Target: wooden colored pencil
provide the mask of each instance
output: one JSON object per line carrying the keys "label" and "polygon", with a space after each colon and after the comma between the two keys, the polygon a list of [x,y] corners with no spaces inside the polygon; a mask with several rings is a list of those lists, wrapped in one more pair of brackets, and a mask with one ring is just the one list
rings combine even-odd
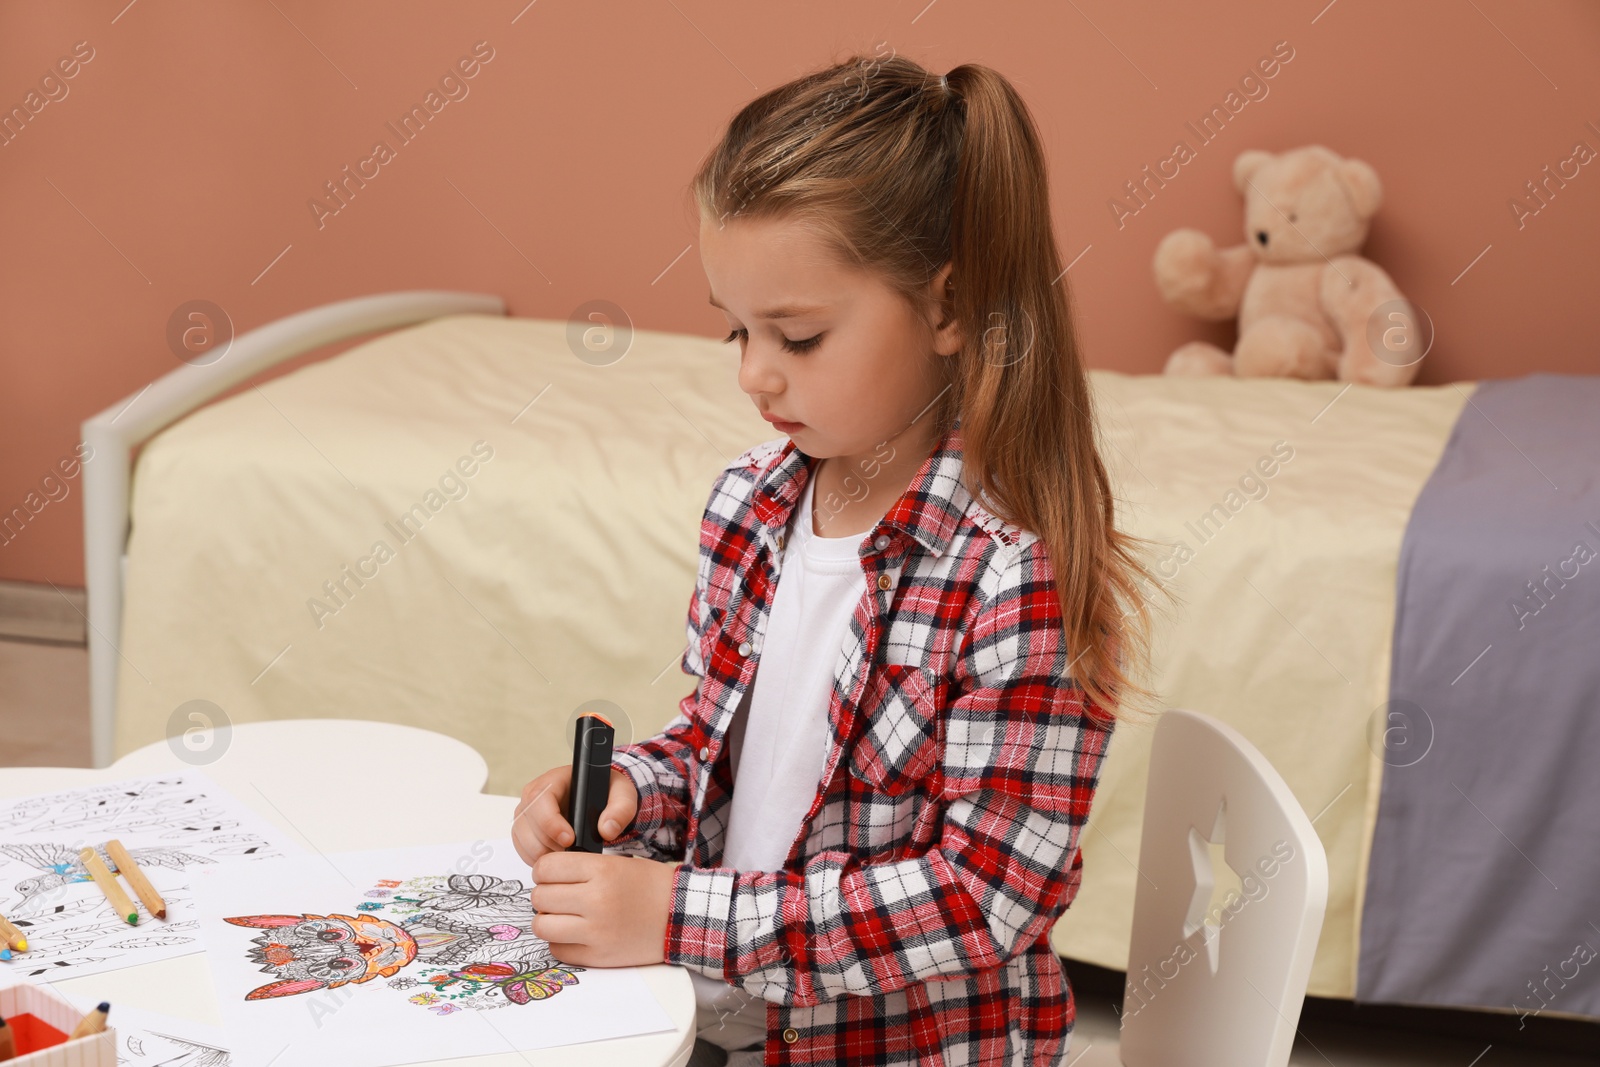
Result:
{"label": "wooden colored pencil", "polygon": [[131,925],[137,925],[138,920],[137,909],[101,859],[93,847],[86,847],[80,851],[80,859],[84,866],[111,904],[115,912]]}
{"label": "wooden colored pencil", "polygon": [[0,1017],[0,1061],[8,1061],[14,1059],[16,1055],[15,1039],[10,1027],[6,1025],[5,1020]]}
{"label": "wooden colored pencil", "polygon": [[107,1028],[107,1017],[110,1006],[108,1002],[103,1002],[94,1009],[85,1015],[69,1036],[69,1040],[104,1032]]}
{"label": "wooden colored pencil", "polygon": [[159,919],[165,919],[167,914],[165,901],[117,838],[106,842],[106,851],[116,865],[119,873],[125,878],[152,915]]}
{"label": "wooden colored pencil", "polygon": [[0,914],[0,935],[4,936],[12,949],[19,952],[24,952],[28,950],[28,943],[22,931]]}

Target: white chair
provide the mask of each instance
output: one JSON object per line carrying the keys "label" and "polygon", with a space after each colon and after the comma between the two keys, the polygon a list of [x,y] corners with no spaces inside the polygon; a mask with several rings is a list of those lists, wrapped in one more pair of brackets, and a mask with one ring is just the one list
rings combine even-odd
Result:
{"label": "white chair", "polygon": [[[1175,708],[1161,716],[1153,737],[1119,1045],[1099,1039],[1069,1058],[1076,1067],[1117,1064],[1126,1067],[1284,1067],[1288,1063],[1326,905],[1328,878],[1325,852],[1308,817],[1275,769],[1240,732],[1206,715]],[[1214,906],[1212,853],[1217,847],[1239,882]]]}

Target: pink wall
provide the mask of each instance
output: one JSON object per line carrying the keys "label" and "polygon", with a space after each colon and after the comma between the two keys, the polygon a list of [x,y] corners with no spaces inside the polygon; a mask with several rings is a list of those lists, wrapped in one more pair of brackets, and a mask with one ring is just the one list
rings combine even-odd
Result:
{"label": "pink wall", "polygon": [[[1186,224],[1236,242],[1241,212],[1227,175],[1238,150],[1321,143],[1374,164],[1388,192],[1366,252],[1435,318],[1440,336],[1421,373],[1423,383],[1548,371],[1599,373],[1600,164],[1583,165],[1536,215],[1518,222],[1507,203],[1582,143],[1600,152],[1600,9],[1582,0],[1377,3],[1367,0],[1199,4],[1110,2],[741,4],[725,0],[584,4],[559,0],[466,3],[99,1],[0,7],[0,109],[49,100],[0,149],[0,514],[21,502],[75,445],[79,421],[178,365],[164,338],[170,313],[201,298],[224,306],[240,331],[319,303],[385,290],[440,287],[500,292],[519,316],[559,318],[597,296],[619,303],[641,327],[720,335],[721,314],[708,307],[683,185],[727,117],[755,94],[820,63],[883,42],[938,71],[976,60],[1008,74],[1037,113],[1052,155],[1057,236],[1069,259],[1089,247],[1070,274],[1092,365],[1154,372],[1174,346],[1199,335],[1230,345],[1229,328],[1196,325],[1162,306],[1150,281],[1150,256],[1162,234]],[[1108,202],[1179,139],[1281,40],[1294,57],[1155,198],[1119,227]],[[0,578],[82,584],[77,480],[0,550]],[[387,129],[479,43],[487,60],[410,144]],[[397,150],[343,209],[319,222],[307,204],[384,138]],[[45,78],[83,40],[94,56],[59,83]]]}

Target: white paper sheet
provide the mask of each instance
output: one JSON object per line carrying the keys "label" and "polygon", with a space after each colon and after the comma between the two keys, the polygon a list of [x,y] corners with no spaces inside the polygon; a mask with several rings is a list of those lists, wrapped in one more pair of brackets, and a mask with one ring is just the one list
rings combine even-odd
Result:
{"label": "white paper sheet", "polygon": [[[240,860],[273,858],[302,851],[279,831],[199,771],[183,771],[0,801],[0,911],[24,932],[30,948],[0,968],[16,968],[9,978],[52,981],[87,975],[199,951],[203,948],[189,885],[189,870]],[[116,868],[103,851],[106,840],[120,839],[168,905],[165,921],[151,916],[124,879],[122,885],[139,910],[139,923],[132,927],[116,914],[78,860],[81,847],[95,846],[111,871]]]}
{"label": "white paper sheet", "polygon": [[673,1022],[635,969],[570,967],[552,958],[545,942],[531,933],[530,873],[507,839],[460,844],[311,856],[213,868],[196,879],[207,954],[230,1044],[240,1067],[282,1063],[337,1063],[344,1067],[381,1067],[436,1059],[536,1049],[670,1030]]}

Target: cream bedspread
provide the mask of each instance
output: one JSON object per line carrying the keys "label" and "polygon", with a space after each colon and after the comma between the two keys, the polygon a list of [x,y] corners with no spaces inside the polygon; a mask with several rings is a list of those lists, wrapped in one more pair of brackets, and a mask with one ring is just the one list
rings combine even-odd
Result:
{"label": "cream bedspread", "polygon": [[[487,758],[491,790],[513,793],[538,772],[571,759],[569,717],[586,700],[613,700],[643,737],[669,720],[689,680],[679,669],[702,509],[717,472],[744,448],[773,434],[735,383],[736,353],[704,338],[638,331],[622,360],[600,367],[575,357],[561,321],[456,315],[387,335],[196,412],[148,443],[135,471],[116,745],[119,753],[167,735],[170,715],[188,699],[211,699],[235,722],[302,716],[369,718],[432,728],[469,742]],[[364,768],[354,752],[351,769],[412,803],[425,803],[425,779],[400,768]]]}
{"label": "cream bedspread", "polygon": [[[1411,506],[1438,459],[1471,385],[1385,390],[1327,382],[1147,377],[1093,373],[1104,449],[1125,509],[1122,526],[1166,546],[1151,553],[1159,577],[1181,602],[1157,625],[1153,685],[1165,705],[1192,708],[1233,724],[1258,747],[1281,774],[1313,821],[1327,852],[1330,880],[1327,911],[1309,983],[1313,995],[1350,998],[1354,991],[1359,915],[1383,763],[1368,743],[1368,724],[1387,699],[1398,553]],[[1079,894],[1052,934],[1058,952],[1104,966],[1125,969],[1152,726],[1126,724],[1113,734],[1083,845],[1085,875]]]}
{"label": "cream bedspread", "polygon": [[[715,474],[738,452],[773,435],[735,383],[735,353],[709,338],[638,330],[620,362],[594,366],[573,354],[566,322],[457,315],[383,337],[197,412],[150,441],[136,464],[118,700],[118,754],[189,727],[177,709],[196,698],[215,702],[232,722],[294,717],[368,718],[428,727],[470,742],[488,760],[491,790],[514,793],[534,774],[570,759],[570,717],[587,700],[611,700],[641,737],[668,721],[689,680],[678,670],[702,509]],[[1353,993],[1358,907],[1381,767],[1367,744],[1367,721],[1386,698],[1396,556],[1410,507],[1439,454],[1467,390],[1445,387],[1392,391],[1279,381],[1189,381],[1093,372],[1105,445],[1131,532],[1164,543],[1152,560],[1183,604],[1158,628],[1156,686],[1166,703],[1205,711],[1240,727],[1280,770],[1323,836],[1333,881],[1310,992],[1346,998]],[[1053,937],[1064,954],[1111,967],[1125,967],[1150,727],[1125,723],[1115,735],[1085,841],[1085,882]],[[369,767],[353,752],[349,769],[405,804],[428,804],[425,750],[415,767]]]}

